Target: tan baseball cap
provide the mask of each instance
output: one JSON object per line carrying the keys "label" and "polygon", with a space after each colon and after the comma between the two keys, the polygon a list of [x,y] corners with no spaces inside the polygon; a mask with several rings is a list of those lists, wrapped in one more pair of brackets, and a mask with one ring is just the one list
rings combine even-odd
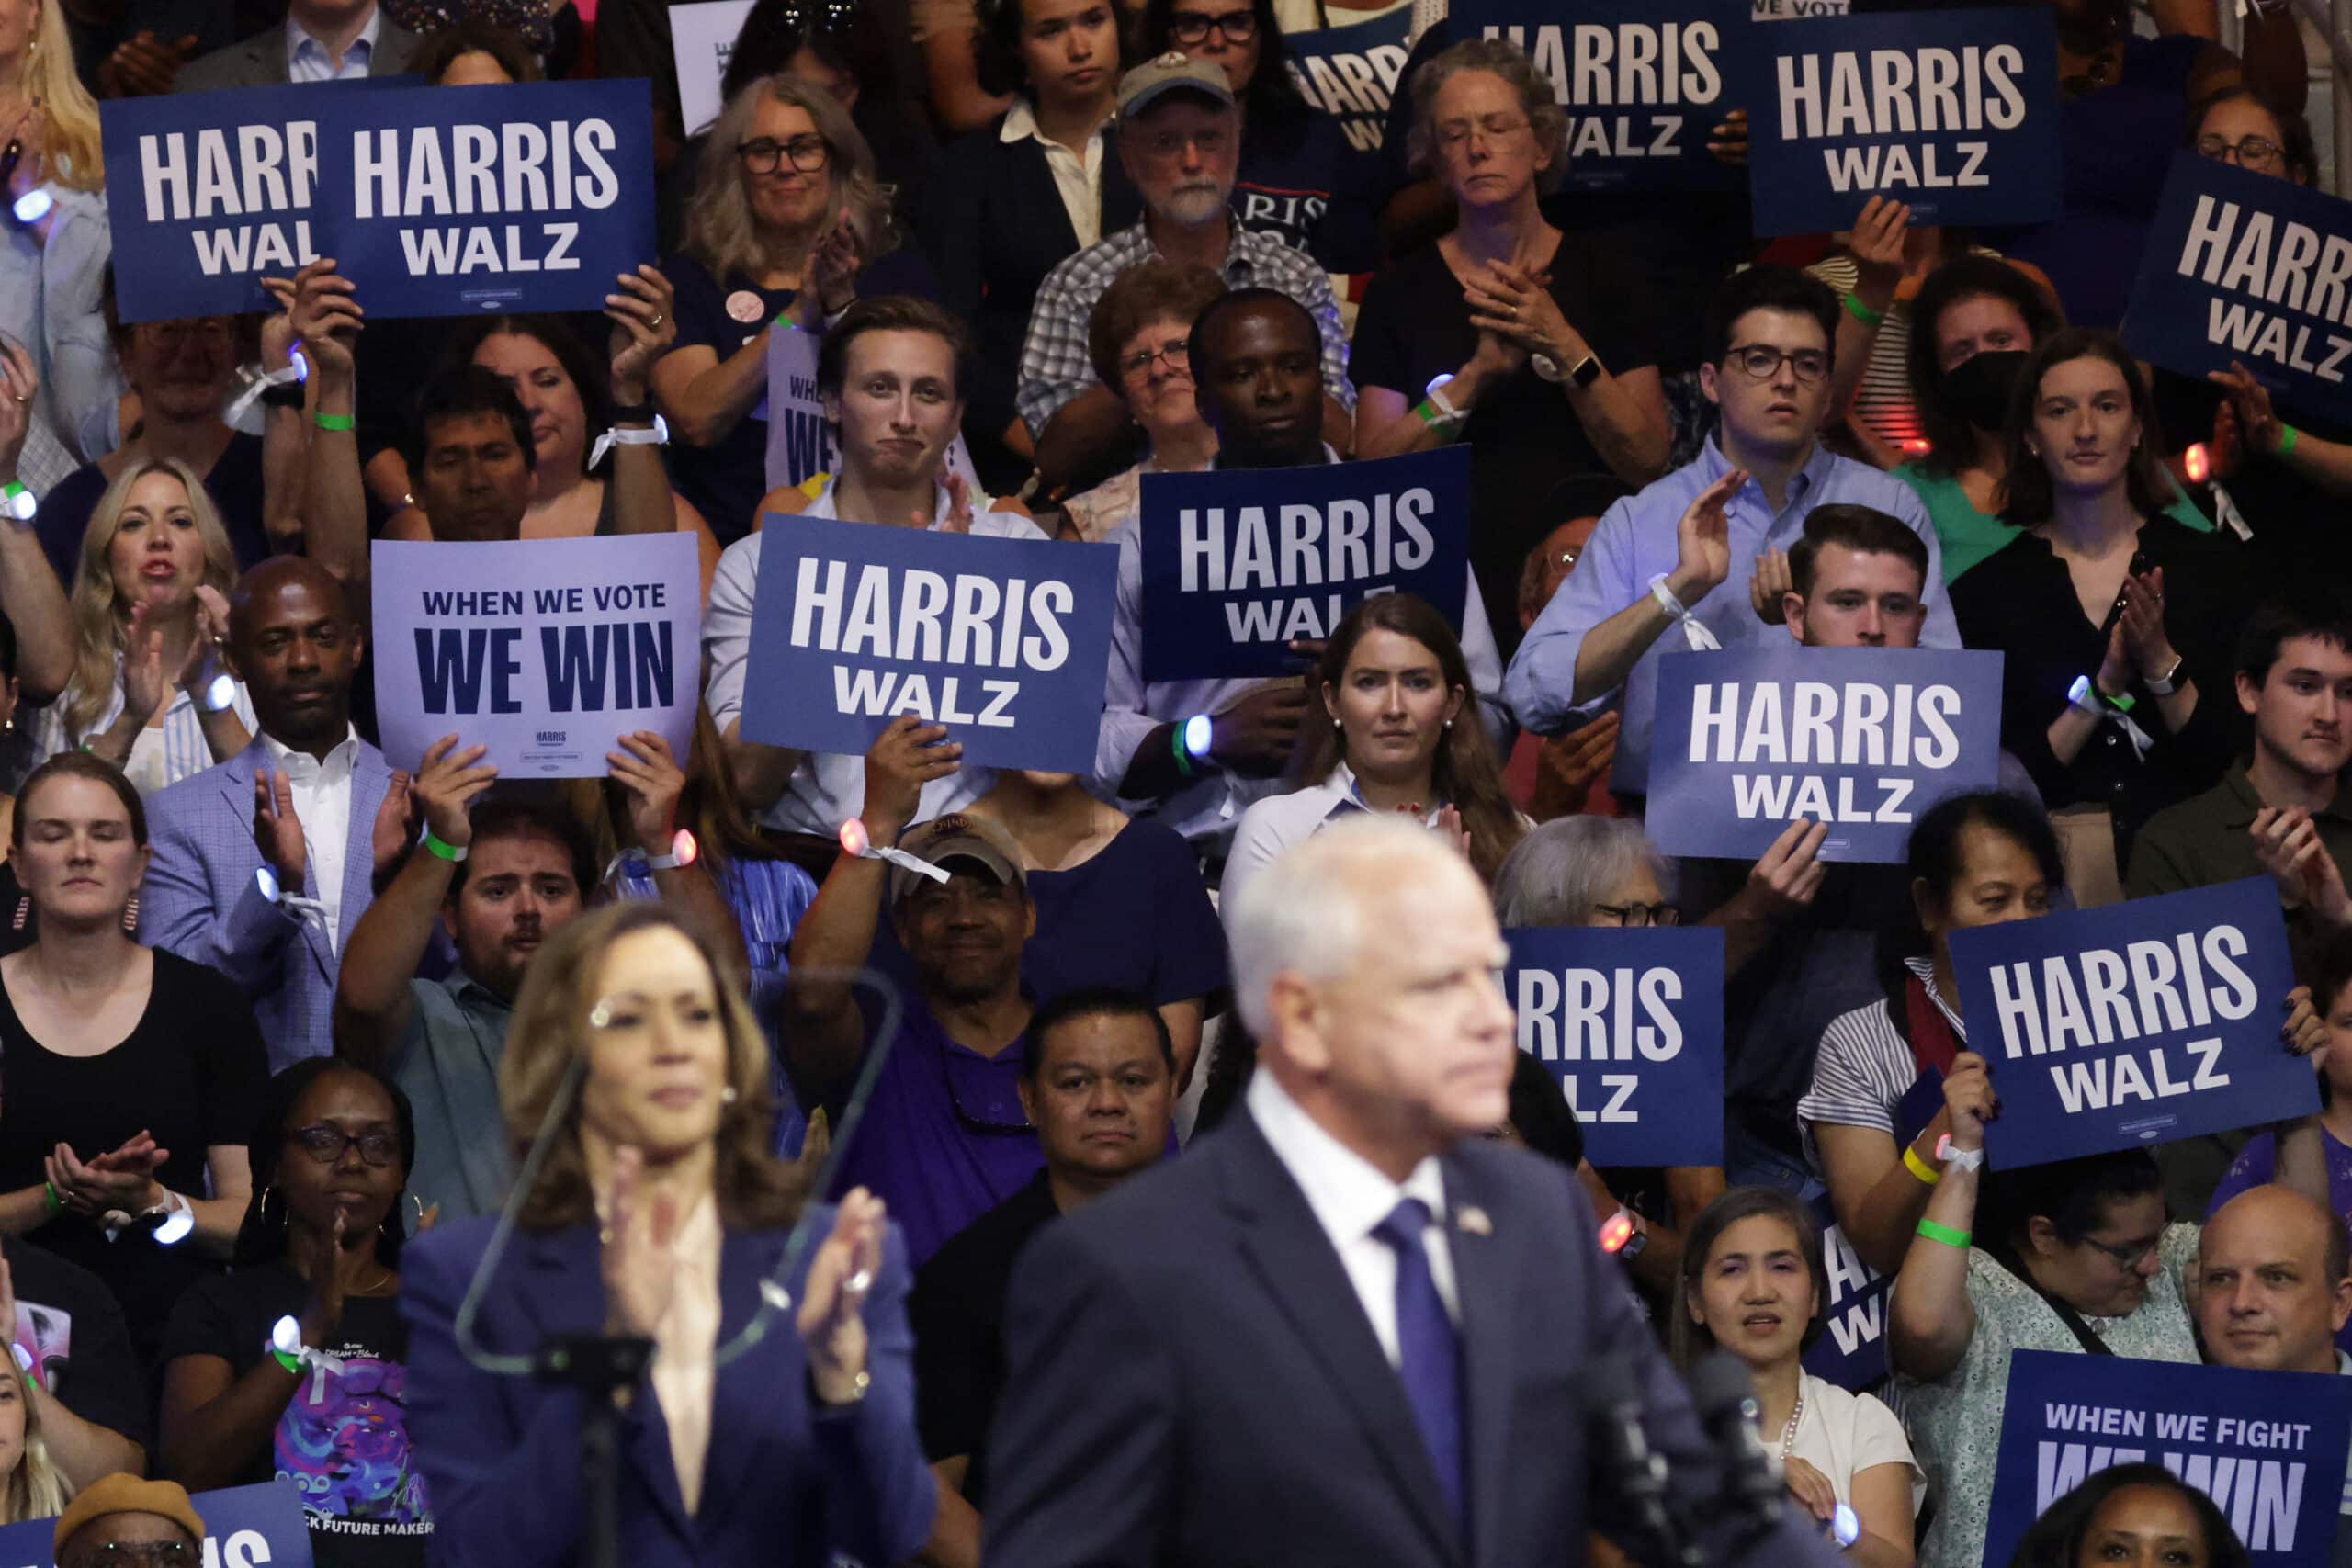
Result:
{"label": "tan baseball cap", "polygon": [[1169,51],[1126,72],[1119,81],[1116,107],[1122,118],[1139,114],[1167,92],[1187,89],[1205,94],[1226,107],[1233,107],[1236,101],[1225,68],[1212,62],[1195,59],[1180,51]]}
{"label": "tan baseball cap", "polygon": [[[961,859],[976,863],[1001,884],[1016,885],[1026,894],[1025,871],[1020,848],[1006,830],[993,820],[966,813],[951,813],[915,826],[899,838],[898,849],[929,863],[949,869],[949,862]],[[927,879],[920,873],[894,865],[891,872],[891,897],[895,904]]]}
{"label": "tan baseball cap", "polygon": [[51,1551],[61,1553],[73,1535],[91,1521],[109,1515],[132,1513],[148,1514],[168,1519],[187,1530],[198,1544],[203,1542],[206,1528],[184,1487],[173,1482],[143,1480],[122,1472],[104,1476],[76,1495],[56,1522]]}

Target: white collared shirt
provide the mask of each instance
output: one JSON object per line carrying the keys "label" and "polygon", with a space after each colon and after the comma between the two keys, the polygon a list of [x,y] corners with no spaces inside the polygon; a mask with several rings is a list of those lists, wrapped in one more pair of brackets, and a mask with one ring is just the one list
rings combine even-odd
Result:
{"label": "white collared shirt", "polygon": [[354,772],[359,743],[356,730],[347,728],[346,737],[322,761],[304,752],[292,750],[266,732],[261,738],[268,766],[288,775],[291,803],[302,828],[310,878],[326,926],[330,947],[339,952],[340,908],[352,813]]}
{"label": "white collared shirt", "polygon": [[370,75],[373,54],[380,35],[383,19],[380,6],[371,8],[369,18],[360,34],[346,48],[341,67],[337,69],[324,45],[306,31],[290,13],[285,24],[289,84],[300,85],[365,78]]}
{"label": "white collared shirt", "polygon": [[1029,98],[1017,94],[1001,127],[999,139],[1006,144],[1033,140],[1042,147],[1060,198],[1081,250],[1096,244],[1101,237],[1101,186],[1108,118],[1088,139],[1083,158],[1066,145],[1045,135],[1039,128]]}
{"label": "white collared shirt", "polygon": [[1340,1258],[1390,1365],[1401,1367],[1396,1297],[1397,1270],[1396,1251],[1374,1231],[1406,1196],[1421,1200],[1431,1216],[1422,1238],[1433,1282],[1451,1319],[1459,1325],[1461,1313],[1446,1229],[1447,1209],[1441,1168],[1434,1156],[1423,1159],[1399,1185],[1318,1125],[1261,1066],[1246,1090],[1246,1106],[1276,1156],[1298,1185]]}
{"label": "white collared shirt", "polygon": [[[1221,881],[1220,908],[1230,912],[1241,886],[1290,848],[1314,835],[1337,816],[1372,809],[1363,799],[1352,769],[1342,760],[1323,781],[1286,794],[1263,796],[1249,806],[1239,820]],[[1433,827],[1443,807],[1442,802],[1425,815],[1422,825]]]}

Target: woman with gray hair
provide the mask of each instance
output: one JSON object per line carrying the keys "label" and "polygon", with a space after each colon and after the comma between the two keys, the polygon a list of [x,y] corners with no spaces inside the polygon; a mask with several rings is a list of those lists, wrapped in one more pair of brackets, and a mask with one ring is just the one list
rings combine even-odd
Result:
{"label": "woman with gray hair", "polygon": [[[1669,926],[1679,923],[1679,910],[1671,900],[1671,864],[1648,842],[1637,821],[1574,815],[1544,823],[1530,831],[1505,858],[1494,882],[1494,902],[1503,928]],[[1614,1168],[1604,1176],[1582,1157],[1582,1149],[1550,1146],[1537,1135],[1557,1119],[1524,1113],[1539,1100],[1558,1100],[1562,1090],[1533,1055],[1522,1052],[1514,1072],[1512,1132],[1540,1152],[1572,1162],[1598,1213],[1623,1213],[1634,1229],[1621,1253],[1634,1281],[1660,1304],[1671,1298],[1682,1255],[1680,1235],[1727,1186],[1721,1167]]]}
{"label": "woman with gray hair", "polygon": [[[1645,279],[1603,250],[1577,243],[1544,220],[1538,199],[1566,174],[1566,119],[1549,84],[1519,48],[1504,40],[1469,39],[1439,52],[1411,77],[1413,117],[1408,150],[1416,171],[1436,177],[1454,197],[1459,220],[1435,244],[1402,258],[1374,276],[1356,325],[1350,370],[1359,388],[1358,456],[1376,458],[1469,439],[1479,526],[1471,548],[1487,604],[1511,605],[1519,566],[1529,549],[1559,521],[1542,503],[1563,479],[1606,471],[1639,487],[1666,468],[1671,432],[1657,364],[1657,309]],[[1518,628],[1498,624],[1498,636],[1510,647]]]}
{"label": "woman with gray hair", "polygon": [[711,130],[681,251],[665,267],[676,288],[677,342],[652,369],[653,396],[681,445],[672,450],[674,482],[724,545],[751,532],[765,485],[768,337],[772,322],[808,332],[837,319],[862,294],[937,297],[935,279],[918,254],[900,245],[868,145],[840,104],[823,90],[782,74],[759,78],[736,94]]}

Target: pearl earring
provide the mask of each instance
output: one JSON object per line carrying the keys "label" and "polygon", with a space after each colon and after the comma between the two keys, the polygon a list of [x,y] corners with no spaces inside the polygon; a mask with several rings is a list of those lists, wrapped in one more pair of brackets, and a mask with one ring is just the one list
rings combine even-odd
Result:
{"label": "pearl earring", "polygon": [[723,1088],[721,1097],[722,1103],[728,1105],[734,1105],[739,1100],[739,1092],[733,1085],[728,1085]]}

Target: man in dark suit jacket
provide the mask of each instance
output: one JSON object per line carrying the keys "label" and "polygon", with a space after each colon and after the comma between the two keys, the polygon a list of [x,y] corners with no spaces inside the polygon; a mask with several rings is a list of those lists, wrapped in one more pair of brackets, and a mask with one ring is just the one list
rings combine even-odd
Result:
{"label": "man in dark suit jacket", "polygon": [[[1536,1568],[1581,1561],[1589,1528],[1608,1532],[1615,1519],[1605,1495],[1590,1506],[1584,1379],[1603,1361],[1629,1368],[1644,1399],[1651,1444],[1669,1460],[1676,1516],[1702,1529],[1721,1470],[1682,1387],[1636,1310],[1573,1178],[1559,1168],[1481,1137],[1505,1120],[1515,1052],[1513,1017],[1493,976],[1507,956],[1485,895],[1464,860],[1432,834],[1386,815],[1358,814],[1292,850],[1243,888],[1229,910],[1238,1006],[1261,1048],[1246,1111],[1183,1156],[1042,1232],[1019,1262],[1007,1316],[1011,1375],[989,1447],[994,1470],[986,1547],[989,1568]],[[1785,1519],[1758,1550],[1780,1564],[1829,1563],[1834,1555]]]}
{"label": "man in dark suit jacket", "polygon": [[382,14],[376,0],[292,0],[286,22],[198,58],[181,69],[173,82],[175,93],[400,75],[419,49],[419,37]]}

